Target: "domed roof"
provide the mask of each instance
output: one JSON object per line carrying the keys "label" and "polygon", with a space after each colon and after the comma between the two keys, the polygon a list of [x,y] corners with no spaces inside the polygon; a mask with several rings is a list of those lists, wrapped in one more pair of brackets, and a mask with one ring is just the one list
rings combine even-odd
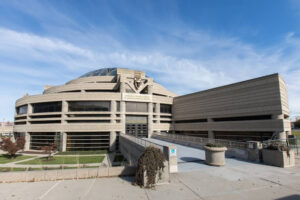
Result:
{"label": "domed roof", "polygon": [[117,74],[117,69],[119,68],[103,68],[101,69],[95,70],[87,73],[79,77],[80,78],[88,77],[97,76],[116,76]]}

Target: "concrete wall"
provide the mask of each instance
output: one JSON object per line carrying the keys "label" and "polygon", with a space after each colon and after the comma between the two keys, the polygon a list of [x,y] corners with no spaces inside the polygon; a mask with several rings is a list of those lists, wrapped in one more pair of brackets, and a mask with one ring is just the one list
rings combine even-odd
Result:
{"label": "concrete wall", "polygon": [[[258,78],[225,86],[186,95],[175,97],[173,105],[173,116],[175,123],[174,127],[175,131],[205,131],[213,133],[215,131],[242,132],[270,132],[282,138],[291,132],[290,128],[289,111],[287,93],[285,84],[282,78],[277,74],[267,76]],[[214,119],[219,118],[247,117],[252,116],[263,116],[266,115],[271,116],[271,119],[257,120],[252,120],[218,121]],[[196,120],[198,119],[206,120],[206,122],[180,123],[176,123],[176,121],[189,120]]]}
{"label": "concrete wall", "polygon": [[15,172],[4,172],[0,173],[0,183],[23,182],[47,181],[63,180],[72,179],[79,179],[90,178],[103,177],[126,176],[131,176],[135,175],[135,171],[136,171],[135,167],[131,167],[127,166],[125,167],[120,167],[97,168],[70,169],[54,170],[33,171]]}
{"label": "concrete wall", "polygon": [[[24,105],[28,105],[28,113],[21,115],[15,114],[15,119],[14,132],[25,133],[34,133],[53,132],[61,134],[71,132],[109,132],[113,135],[110,138],[110,149],[113,150],[116,138],[115,135],[116,132],[125,133],[125,118],[126,114],[148,116],[148,134],[150,137],[153,131],[168,130],[172,128],[169,124],[160,124],[160,115],[171,116],[173,114],[166,114],[158,112],[152,112],[153,104],[173,104],[173,97],[177,95],[167,90],[162,86],[153,82],[152,78],[146,77],[145,73],[140,71],[121,69],[117,68],[117,76],[104,76],[84,77],[73,80],[64,85],[56,86],[46,86],[43,94],[39,95],[26,95],[16,101],[16,107]],[[70,112],[68,109],[68,101],[110,101],[113,106],[109,112]],[[62,101],[62,112],[33,113],[32,104],[37,103],[53,102],[56,101]],[[147,103],[149,108],[148,112],[137,112],[139,113],[126,112],[124,105],[130,101]],[[98,123],[100,122],[90,123],[81,122],[75,123],[69,123],[68,120],[109,120],[110,122]],[[140,79],[140,86],[136,89],[135,82],[137,75]],[[71,117],[70,114],[85,114],[85,117]],[[121,111],[116,111],[116,102],[120,102],[121,106]],[[93,117],[94,114],[102,114],[110,116],[98,117]],[[126,93],[126,87],[131,88],[132,93]],[[61,122],[59,123],[49,123],[54,120]],[[142,93],[143,89],[147,89],[146,93]],[[55,117],[51,117],[51,115],[59,115]],[[40,124],[32,124],[37,122]],[[155,118],[155,123],[152,122]],[[90,117],[86,115],[91,115]]]}
{"label": "concrete wall", "polygon": [[[119,139],[119,148],[121,152],[131,165],[136,166],[139,158],[142,154],[147,146],[149,146],[149,143],[150,142],[142,139],[136,139],[133,137],[128,136],[124,135],[121,135]],[[152,144],[150,144],[161,150],[165,156],[166,160],[164,163],[165,167],[162,172],[162,179],[157,183],[162,183],[169,182],[169,174],[171,173],[175,173],[178,171],[177,162],[177,156],[175,155],[171,155],[170,152],[171,149],[176,149],[176,147],[174,146],[163,146]]]}

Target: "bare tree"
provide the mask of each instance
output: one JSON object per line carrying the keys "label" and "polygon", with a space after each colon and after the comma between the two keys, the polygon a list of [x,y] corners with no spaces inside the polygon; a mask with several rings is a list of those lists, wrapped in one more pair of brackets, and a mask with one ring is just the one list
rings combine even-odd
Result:
{"label": "bare tree", "polygon": [[12,159],[15,158],[16,154],[19,150],[23,150],[26,142],[24,137],[19,137],[21,138],[17,138],[15,142],[13,142],[12,143],[11,138],[2,138],[2,145],[1,143],[0,149],[6,152]]}
{"label": "bare tree", "polygon": [[41,147],[41,151],[42,149],[47,155],[48,153],[47,160],[51,160],[50,159],[53,155],[53,153],[57,150],[58,146],[56,142],[55,143],[51,143],[43,147]]}

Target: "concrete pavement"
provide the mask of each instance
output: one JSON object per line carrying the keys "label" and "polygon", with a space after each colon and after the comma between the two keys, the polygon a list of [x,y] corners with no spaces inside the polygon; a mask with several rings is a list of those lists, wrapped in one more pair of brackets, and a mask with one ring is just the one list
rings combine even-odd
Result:
{"label": "concrete pavement", "polygon": [[[164,145],[168,146],[171,145],[175,145],[177,148],[177,150],[178,172],[182,172],[197,171],[211,168],[211,166],[209,166],[204,163],[205,159],[205,151],[200,149],[186,146],[160,140],[151,138],[146,138],[150,141],[160,145]],[[243,166],[248,164],[248,162],[231,158],[226,158],[226,163],[225,168],[230,167],[239,166]]]}
{"label": "concrete pavement", "polygon": [[177,200],[188,199],[223,200],[227,199],[234,200],[240,199],[244,200],[266,200],[271,199],[294,200],[300,200],[300,168],[298,158],[296,167],[286,169],[250,163],[243,165],[220,167],[211,167],[209,166],[198,171],[183,172],[171,175],[171,183],[157,186],[155,189],[142,189],[136,186],[132,186],[131,183],[134,179],[133,177],[122,177],[76,180],[54,181],[44,182],[22,183],[0,184],[0,200],[14,200],[19,199],[23,200],[44,199],[62,199],[66,200],[83,199],[99,199],[103,200],[110,199],[119,200],[124,199],[139,200],[137,199],[154,200]]}

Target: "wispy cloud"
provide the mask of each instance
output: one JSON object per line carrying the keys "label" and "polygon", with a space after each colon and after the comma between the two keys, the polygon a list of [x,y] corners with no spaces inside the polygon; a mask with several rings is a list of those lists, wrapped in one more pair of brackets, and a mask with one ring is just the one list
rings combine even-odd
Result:
{"label": "wispy cloud", "polygon": [[[224,37],[217,37],[211,34],[195,30],[187,29],[183,31],[172,30],[172,34],[176,36],[177,40],[170,43],[170,39],[156,41],[155,47],[144,52],[139,49],[132,50],[118,43],[118,49],[112,49],[107,45],[107,51],[102,51],[94,46],[88,48],[60,38],[42,36],[27,32],[23,32],[0,27],[0,58],[2,62],[0,66],[1,72],[1,90],[6,90],[5,95],[10,96],[5,100],[1,100],[0,110],[6,110],[2,115],[12,119],[14,107],[12,100],[22,96],[19,92],[42,92],[42,84],[62,84],[90,70],[102,67],[111,67],[115,66],[132,68],[144,70],[153,75],[156,81],[177,93],[182,94],[210,88],[276,72],[281,73],[287,82],[289,94],[291,111],[292,115],[300,115],[300,93],[298,77],[300,77],[300,63],[298,54],[300,46],[300,39],[296,37],[292,33],[287,35],[280,44],[266,48],[259,48],[241,41],[236,38]],[[15,89],[16,83],[21,88]],[[10,115],[6,105],[9,104]]]}

